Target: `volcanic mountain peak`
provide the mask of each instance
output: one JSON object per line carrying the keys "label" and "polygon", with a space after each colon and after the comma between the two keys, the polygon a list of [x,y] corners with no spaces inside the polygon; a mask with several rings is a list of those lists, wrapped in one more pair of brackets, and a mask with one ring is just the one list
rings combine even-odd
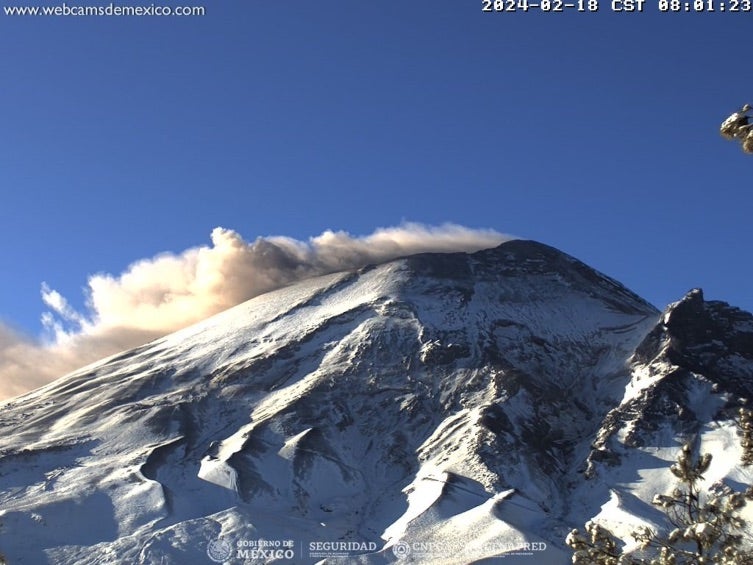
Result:
{"label": "volcanic mountain peak", "polygon": [[[0,504],[7,538],[1,548],[14,561],[33,563],[202,563],[222,539],[236,548],[258,547],[259,540],[295,541],[293,563],[313,563],[323,556],[330,562],[384,563],[406,558],[410,562],[467,563],[506,554],[510,564],[522,542],[537,543],[536,563],[563,563],[565,531],[605,512],[611,503],[638,520],[644,510],[614,504],[613,492],[648,497],[636,481],[658,428],[671,431],[660,443],[670,458],[678,421],[693,420],[697,434],[723,409],[724,402],[711,383],[722,374],[729,392],[747,393],[749,315],[692,294],[663,314],[620,284],[549,246],[517,239],[478,253],[425,254],[308,280],[255,298],[194,326],[80,370],[34,392],[6,403],[1,417]],[[318,542],[353,543],[342,557]],[[685,412],[676,419],[665,405],[677,396]],[[730,365],[737,359],[744,370],[737,385]],[[233,554],[237,560],[264,563],[262,557]],[[708,314],[704,327],[692,329],[699,312]],[[671,385],[680,369],[692,374]]]}

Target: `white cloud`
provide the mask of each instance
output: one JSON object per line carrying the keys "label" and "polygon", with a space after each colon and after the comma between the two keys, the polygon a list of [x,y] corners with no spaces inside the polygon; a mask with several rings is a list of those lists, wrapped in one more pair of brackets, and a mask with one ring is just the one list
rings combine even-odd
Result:
{"label": "white cloud", "polygon": [[211,233],[211,245],[192,248],[178,254],[166,253],[132,263],[121,275],[97,274],[88,279],[88,313],[76,312],[61,294],[42,284],[42,299],[49,309],[41,318],[50,336],[50,343],[41,344],[0,325],[0,398],[8,398],[32,389],[100,358],[143,343],[189,325],[251,298],[295,281],[322,274],[359,268],[368,264],[384,262],[402,256],[423,252],[474,251],[495,246],[510,238],[492,230],[478,230],[450,224],[434,228],[418,224],[405,224],[398,227],[379,229],[369,236],[356,237],[344,232],[327,231],[305,242],[282,236],[262,238],[247,243],[237,232],[217,227]]}

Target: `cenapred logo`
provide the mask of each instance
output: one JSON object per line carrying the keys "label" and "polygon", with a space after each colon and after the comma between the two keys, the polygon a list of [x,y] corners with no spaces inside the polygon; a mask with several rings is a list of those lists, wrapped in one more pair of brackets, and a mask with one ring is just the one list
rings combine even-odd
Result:
{"label": "cenapred logo", "polygon": [[416,559],[427,562],[451,556],[466,559],[468,563],[475,562],[481,558],[496,556],[502,558],[512,556],[527,556],[535,559],[536,554],[547,550],[546,542],[530,542],[522,539],[517,540],[490,542],[484,541],[480,542],[440,541],[415,541],[411,543],[400,541],[394,544],[391,549],[394,555],[400,560],[410,557]]}
{"label": "cenapred logo", "polygon": [[234,548],[231,542],[221,538],[219,538],[210,541],[207,546],[207,556],[213,561],[217,563],[221,563],[232,557]]}
{"label": "cenapred logo", "polygon": [[392,550],[394,555],[399,559],[407,557],[411,553],[411,548],[409,544],[405,542],[399,541],[393,545]]}

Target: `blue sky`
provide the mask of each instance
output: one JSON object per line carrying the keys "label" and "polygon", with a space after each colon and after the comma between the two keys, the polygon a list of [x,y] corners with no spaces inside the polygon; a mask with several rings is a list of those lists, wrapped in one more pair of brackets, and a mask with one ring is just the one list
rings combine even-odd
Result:
{"label": "blue sky", "polygon": [[662,14],[651,5],[643,13],[614,14],[604,0],[598,13],[481,13],[480,1],[280,2],[197,0],[206,4],[208,16],[193,18],[0,18],[2,134],[0,138],[0,257],[3,267],[0,320],[33,336],[40,333],[40,284],[45,281],[82,309],[87,276],[102,272],[118,275],[134,261],[207,243],[215,226],[233,229],[249,240],[274,233],[304,239],[331,228],[361,235],[405,221],[490,228],[551,244],[606,272],[660,307],[699,285],[707,296],[753,310],[751,157],[718,135],[718,123],[744,102],[753,102],[753,75],[749,71],[751,13]]}

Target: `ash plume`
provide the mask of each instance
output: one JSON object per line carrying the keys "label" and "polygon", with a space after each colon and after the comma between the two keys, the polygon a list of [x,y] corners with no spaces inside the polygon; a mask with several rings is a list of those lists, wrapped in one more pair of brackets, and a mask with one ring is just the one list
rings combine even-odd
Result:
{"label": "ash plume", "polygon": [[95,274],[87,280],[87,312],[77,312],[60,293],[43,283],[42,299],[49,310],[41,316],[47,337],[42,340],[29,338],[0,323],[0,399],[16,396],[45,384],[64,374],[107,356],[144,343],[187,326],[254,297],[306,278],[385,262],[403,256],[426,252],[470,252],[492,247],[512,238],[492,230],[473,229],[451,224],[434,227],[411,223],[395,227],[378,229],[370,235],[357,237],[341,231],[327,231],[306,241],[281,236],[263,237],[247,242],[235,231],[218,227],[211,232],[211,244],[188,249],[178,254],[165,253],[134,262],[119,275]]}

